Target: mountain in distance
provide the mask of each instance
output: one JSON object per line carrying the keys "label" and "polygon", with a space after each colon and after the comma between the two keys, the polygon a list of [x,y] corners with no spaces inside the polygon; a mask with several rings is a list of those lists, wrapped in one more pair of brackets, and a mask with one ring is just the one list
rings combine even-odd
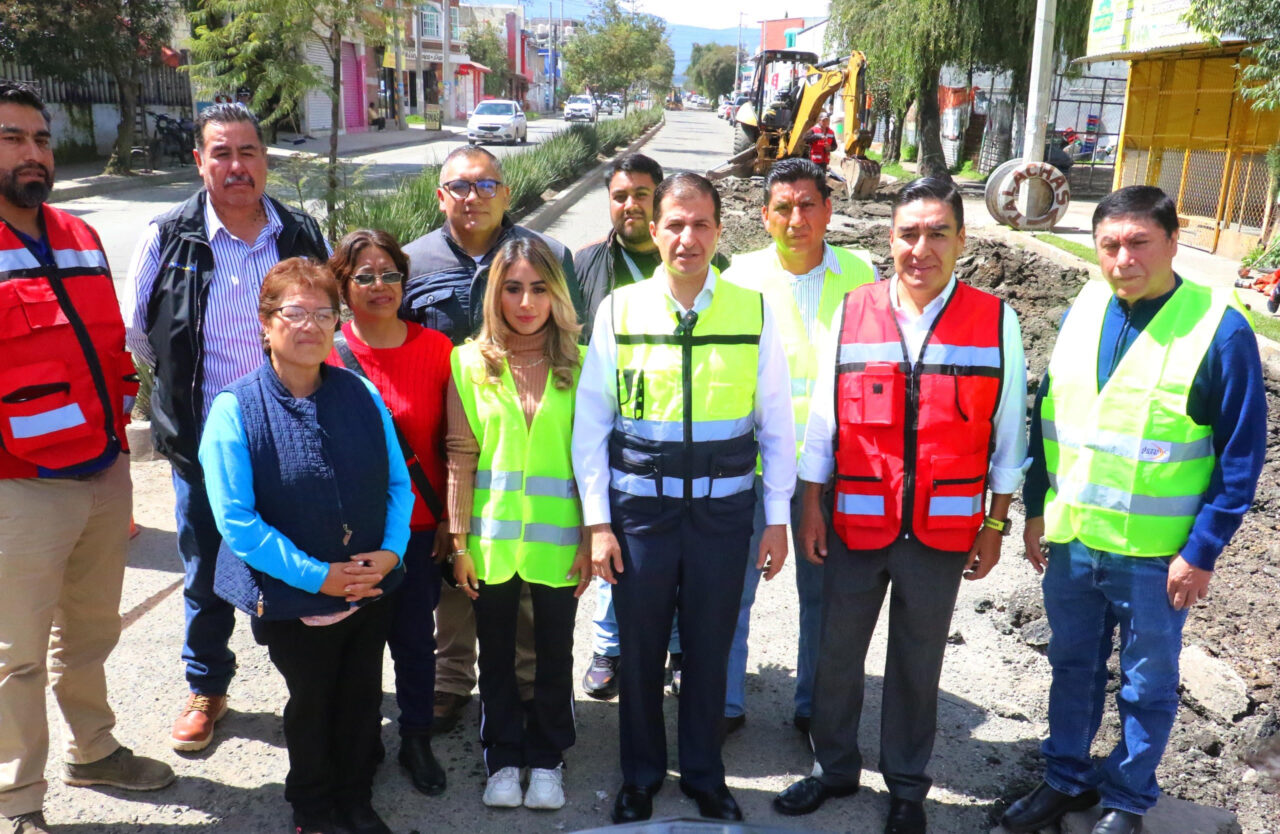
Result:
{"label": "mountain in distance", "polygon": [[[673,82],[677,87],[684,83],[694,43],[704,44],[711,43],[733,46],[738,44],[739,31],[736,25],[730,28],[714,29],[681,25],[668,25],[669,43],[675,55],[675,66]],[[744,26],[741,31],[743,48],[748,55],[756,53],[760,42],[761,31],[759,27]]]}

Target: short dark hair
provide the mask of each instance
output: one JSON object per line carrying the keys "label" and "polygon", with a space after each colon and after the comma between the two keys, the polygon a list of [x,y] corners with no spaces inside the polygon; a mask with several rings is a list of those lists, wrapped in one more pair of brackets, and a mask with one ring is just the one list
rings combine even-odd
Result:
{"label": "short dark hair", "polygon": [[51,125],[51,117],[39,93],[34,86],[22,82],[6,80],[0,80],[0,103],[16,104],[33,108],[40,112],[47,124]]}
{"label": "short dark hair", "polygon": [[203,152],[204,146],[204,131],[207,124],[214,123],[224,125],[234,123],[248,123],[253,125],[259,144],[265,144],[261,126],[257,118],[247,107],[239,103],[216,103],[200,111],[195,121],[195,138],[197,149]]}
{"label": "short dark hair", "polygon": [[635,173],[648,175],[657,186],[664,180],[664,173],[660,164],[649,156],[639,153],[632,153],[619,156],[614,160],[606,174],[605,183],[607,188],[611,183],[613,178],[616,174],[621,172],[630,174]]}
{"label": "short dark hair", "polygon": [[772,186],[778,183],[790,184],[802,181],[812,181],[822,199],[829,199],[831,191],[824,171],[811,160],[803,158],[788,158],[775,163],[764,179],[763,190],[765,205],[770,203]]}
{"label": "short dark hair", "polygon": [[465,144],[450,151],[439,165],[441,173],[456,157],[481,157],[492,164],[499,177],[504,176],[501,162],[498,157],[488,150],[477,145]]}
{"label": "short dark hair", "polygon": [[653,222],[657,223],[660,219],[662,202],[669,193],[679,197],[683,197],[696,193],[704,194],[712,199],[714,210],[714,220],[717,226],[721,225],[721,198],[713,184],[706,177],[692,172],[683,171],[665,179],[655,188],[654,197]]}
{"label": "short dark hair", "polygon": [[409,262],[395,237],[389,233],[381,230],[360,229],[351,232],[344,236],[335,248],[327,266],[339,284],[339,289],[342,300],[349,303],[349,291],[350,281],[360,255],[366,248],[372,246],[382,249],[388,255],[398,271],[407,279],[409,274]]}
{"label": "short dark hair", "polygon": [[1171,237],[1179,228],[1176,204],[1163,190],[1155,186],[1145,185],[1134,185],[1121,188],[1104,197],[1098,204],[1092,216],[1092,233],[1096,234],[1097,229],[1101,222],[1112,218],[1128,216],[1151,220],[1155,221],[1164,231],[1167,237]]}
{"label": "short dark hair", "polygon": [[964,228],[964,214],[962,197],[952,181],[936,177],[921,177],[910,182],[898,193],[893,202],[891,219],[895,219],[899,208],[910,203],[923,200],[936,200],[950,205],[957,223],[957,230]]}

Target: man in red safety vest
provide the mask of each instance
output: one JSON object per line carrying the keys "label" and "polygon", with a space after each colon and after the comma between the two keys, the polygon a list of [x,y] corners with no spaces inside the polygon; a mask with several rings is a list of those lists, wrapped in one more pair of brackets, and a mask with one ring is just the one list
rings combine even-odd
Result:
{"label": "man in red safety vest", "polygon": [[830,118],[825,113],[817,124],[805,136],[809,151],[810,160],[816,164],[825,171],[828,167],[831,153],[836,146],[835,135],[830,126]]}
{"label": "man in red safety vest", "polygon": [[773,807],[785,815],[814,812],[827,798],[851,795],[859,786],[861,759],[857,742],[863,695],[865,657],[886,591],[893,585],[882,703],[880,769],[890,793],[888,834],[924,834],[926,824],[923,803],[931,784],[926,769],[934,742],[939,675],[960,579],[982,579],[998,561],[1012,493],[1021,483],[1026,452],[1025,419],[1026,372],[1017,315],[1001,299],[958,282],[952,271],[966,241],[960,195],[949,181],[926,178],[909,183],[894,202],[891,235],[895,273],[889,280],[863,285],[848,293],[831,326],[833,336],[821,356],[799,468],[804,503],[798,539],[800,555],[824,566],[823,612],[811,731],[817,764],[814,773],[776,796]]}
{"label": "man in red safety vest", "polygon": [[52,187],[54,166],[49,117],[38,94],[24,85],[0,81],[0,356],[0,541],[0,832],[46,833],[42,809],[46,786],[44,771],[49,741],[45,697],[53,657],[53,686],[67,730],[62,780],[72,786],[106,785],[133,790],[154,790],[172,783],[175,773],[162,762],[135,756],[112,736],[115,716],[108,702],[104,664],[121,634],[119,610],[129,538],[132,493],[125,427],[138,386],[105,253],[96,232],[77,217],[44,204]]}

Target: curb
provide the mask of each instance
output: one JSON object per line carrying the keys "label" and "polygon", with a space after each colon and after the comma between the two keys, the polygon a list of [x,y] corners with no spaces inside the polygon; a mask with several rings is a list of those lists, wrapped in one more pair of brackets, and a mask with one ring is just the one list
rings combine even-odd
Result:
{"label": "curb", "polygon": [[587,191],[592,187],[601,184],[600,178],[611,161],[620,155],[632,153],[649,141],[665,124],[665,115],[659,122],[624,148],[618,150],[607,160],[598,164],[572,184],[561,191],[523,217],[513,217],[513,220],[534,231],[543,232],[557,220]]}
{"label": "curb", "polygon": [[78,184],[60,187],[56,185],[47,202],[52,203],[64,202],[88,197],[114,193],[153,186],[182,182],[193,182],[198,180],[197,170],[193,165],[189,168],[153,174],[137,174],[126,176],[106,175],[90,178]]}

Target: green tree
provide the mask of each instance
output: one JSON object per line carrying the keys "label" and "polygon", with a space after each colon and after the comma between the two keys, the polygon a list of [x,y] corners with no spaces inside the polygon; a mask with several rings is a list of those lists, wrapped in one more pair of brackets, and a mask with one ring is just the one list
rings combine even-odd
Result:
{"label": "green tree", "polygon": [[0,7],[0,53],[32,68],[36,73],[67,81],[82,81],[94,69],[106,73],[115,84],[120,119],[114,148],[104,172],[108,173],[129,173],[140,81],[148,64],[158,64],[160,50],[171,34],[169,0],[6,0]]}
{"label": "green tree", "polygon": [[1247,84],[1242,86],[1241,93],[1244,98],[1251,101],[1255,109],[1270,110],[1280,106],[1280,0],[1192,0],[1186,18],[1191,25],[1214,36],[1227,32],[1251,42],[1243,54],[1253,61],[1243,67],[1242,75]]}
{"label": "green tree", "polygon": [[733,90],[736,75],[737,55],[736,47],[724,45],[711,45],[707,48],[699,51],[696,62],[692,61],[688,72],[688,78],[696,90],[709,99],[714,99]]}
{"label": "green tree", "polygon": [[623,9],[619,0],[601,0],[578,35],[565,46],[566,86],[573,92],[589,87],[598,92],[623,92],[644,81],[655,87],[665,74],[665,84],[669,86],[675,58],[666,40],[665,21],[652,15],[632,13]]}
{"label": "green tree", "polygon": [[[340,183],[340,165],[338,157],[338,127],[342,122],[341,99],[341,43],[359,35],[368,43],[378,43],[387,39],[387,21],[378,0],[201,0],[191,17],[196,26],[191,45],[193,60],[190,71],[199,89],[206,93],[234,90],[254,79],[266,86],[255,89],[249,107],[273,124],[299,110],[307,91],[321,88],[331,99],[331,124],[325,195],[328,235],[337,235],[335,209]],[[323,45],[332,66],[327,77],[322,70],[304,60],[306,41],[315,38]]]}
{"label": "green tree", "polygon": [[499,31],[491,22],[487,21],[471,31],[466,41],[467,54],[491,70],[484,78],[484,91],[488,96],[505,97],[509,94],[509,84],[512,74],[510,69],[504,40],[499,37]]}

